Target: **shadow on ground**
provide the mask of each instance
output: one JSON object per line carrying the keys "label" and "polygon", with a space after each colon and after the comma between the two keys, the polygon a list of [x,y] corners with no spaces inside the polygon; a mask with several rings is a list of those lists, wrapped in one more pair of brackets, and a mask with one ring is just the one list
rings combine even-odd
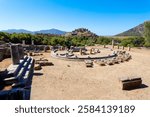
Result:
{"label": "shadow on ground", "polygon": [[32,75],[37,76],[42,76],[44,74],[42,73],[35,73]]}
{"label": "shadow on ground", "polygon": [[135,90],[148,88],[149,86],[145,84],[141,84],[140,87],[128,90],[126,91],[130,91]]}

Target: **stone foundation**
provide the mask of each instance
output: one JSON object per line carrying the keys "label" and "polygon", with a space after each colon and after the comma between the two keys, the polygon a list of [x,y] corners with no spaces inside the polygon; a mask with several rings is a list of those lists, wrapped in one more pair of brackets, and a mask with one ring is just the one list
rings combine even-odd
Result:
{"label": "stone foundation", "polygon": [[[34,59],[32,57],[26,56],[23,57],[24,53],[24,52],[21,45],[11,45],[11,50],[12,64],[5,70],[0,70],[0,99],[3,100],[25,100],[30,99],[30,95],[32,80],[33,75],[34,71]],[[18,53],[18,49],[22,51],[20,51]]]}

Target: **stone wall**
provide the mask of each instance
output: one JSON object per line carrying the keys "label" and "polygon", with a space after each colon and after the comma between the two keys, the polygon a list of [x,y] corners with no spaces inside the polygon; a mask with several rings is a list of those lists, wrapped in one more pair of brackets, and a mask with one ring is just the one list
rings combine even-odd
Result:
{"label": "stone wall", "polygon": [[36,51],[34,50],[40,51],[44,51],[46,47],[47,50],[50,50],[50,46],[46,45],[25,45],[22,47],[26,50],[31,51]]}
{"label": "stone wall", "polygon": [[0,46],[0,61],[1,61],[6,58],[9,58],[11,56],[10,53],[10,47],[4,46]]}
{"label": "stone wall", "polygon": [[[11,50],[11,52],[12,64],[6,69],[6,73],[4,70],[1,70],[0,75],[2,78],[0,82],[0,100],[26,100],[30,99],[30,95],[32,82],[32,79],[34,71],[34,59],[32,57],[28,56],[24,56],[23,46],[16,44],[14,44],[10,46]],[[5,90],[6,87],[10,87],[10,89]],[[4,51],[4,49],[2,49],[3,51]]]}
{"label": "stone wall", "polygon": [[4,49],[2,48],[0,48],[0,60],[1,62],[4,58]]}

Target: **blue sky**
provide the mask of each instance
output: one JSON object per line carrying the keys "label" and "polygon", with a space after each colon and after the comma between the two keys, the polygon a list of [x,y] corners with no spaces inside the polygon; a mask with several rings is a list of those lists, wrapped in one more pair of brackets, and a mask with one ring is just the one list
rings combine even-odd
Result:
{"label": "blue sky", "polygon": [[54,28],[66,31],[71,31],[77,28],[83,27],[86,28],[99,35],[113,35],[127,30],[147,20],[150,20],[150,0],[0,0],[0,30],[13,29],[25,29],[33,31],[37,30],[48,29]]}

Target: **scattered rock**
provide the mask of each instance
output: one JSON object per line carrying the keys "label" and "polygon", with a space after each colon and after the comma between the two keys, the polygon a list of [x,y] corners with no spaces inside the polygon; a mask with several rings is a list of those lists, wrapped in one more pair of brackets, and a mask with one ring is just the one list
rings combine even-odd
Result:
{"label": "scattered rock", "polygon": [[34,69],[35,70],[41,70],[42,69],[40,64],[35,64]]}

